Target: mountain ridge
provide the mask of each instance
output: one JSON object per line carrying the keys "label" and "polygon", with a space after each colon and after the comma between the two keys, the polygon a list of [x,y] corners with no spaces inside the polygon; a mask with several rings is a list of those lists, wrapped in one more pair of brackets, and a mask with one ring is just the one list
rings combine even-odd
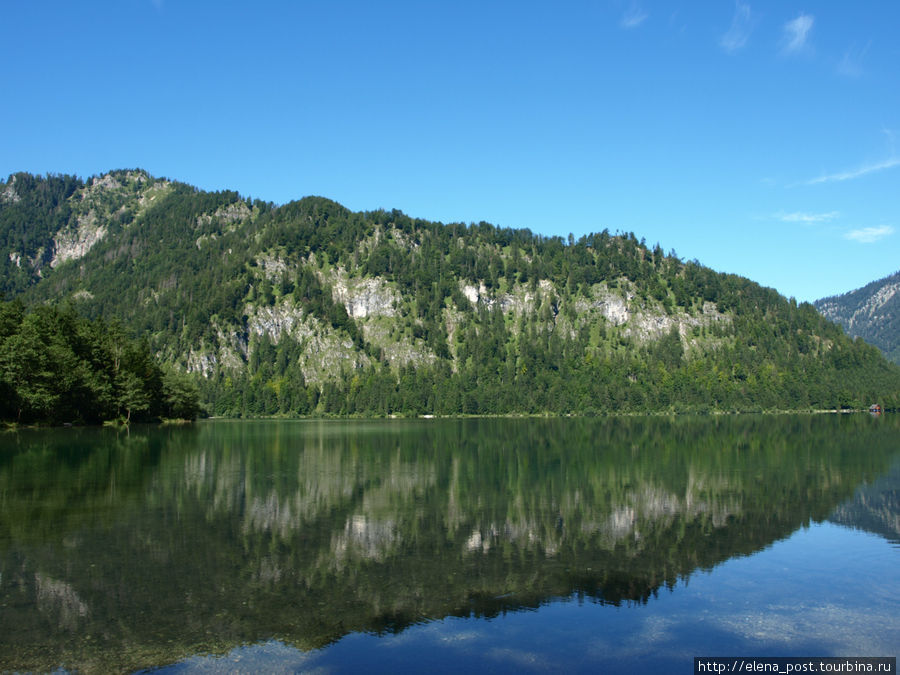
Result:
{"label": "mountain ridge", "polygon": [[235,191],[208,192],[138,170],[119,170],[83,181],[74,177],[15,174],[0,186],[0,264],[4,268],[2,292],[29,302],[67,301],[88,317],[117,318],[148,341],[162,360],[197,376],[211,413],[229,415],[578,413],[663,410],[742,410],[864,407],[875,399],[890,407],[898,393],[898,372],[867,345],[851,340],[807,303],[798,304],[743,277],[721,273],[648,246],[633,234],[601,232],[567,240],[483,223],[435,223],[392,211],[353,212],[324,197],[308,197],[279,206],[242,197]]}
{"label": "mountain ridge", "polygon": [[893,274],[846,293],[817,300],[814,305],[826,317],[842,326],[848,334],[854,337],[860,337],[879,348],[893,363],[900,363],[900,271]]}

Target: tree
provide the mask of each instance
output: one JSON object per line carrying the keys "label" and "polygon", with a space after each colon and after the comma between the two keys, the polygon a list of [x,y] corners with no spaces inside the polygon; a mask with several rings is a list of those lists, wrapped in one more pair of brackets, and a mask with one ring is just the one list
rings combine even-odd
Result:
{"label": "tree", "polygon": [[150,397],[142,381],[132,371],[122,371],[117,381],[118,395],[117,400],[119,408],[126,410],[126,424],[130,422],[132,413],[147,411],[150,407]]}
{"label": "tree", "polygon": [[35,417],[49,417],[59,397],[56,385],[56,375],[53,371],[46,345],[42,341],[37,327],[33,321],[28,321],[23,324],[18,333],[7,338],[0,347],[0,378],[13,393],[13,406],[17,422],[25,421]]}
{"label": "tree", "polygon": [[199,391],[193,380],[188,376],[168,368],[163,374],[163,394],[165,405],[165,416],[172,419],[193,419],[197,417],[200,411],[199,400]]}

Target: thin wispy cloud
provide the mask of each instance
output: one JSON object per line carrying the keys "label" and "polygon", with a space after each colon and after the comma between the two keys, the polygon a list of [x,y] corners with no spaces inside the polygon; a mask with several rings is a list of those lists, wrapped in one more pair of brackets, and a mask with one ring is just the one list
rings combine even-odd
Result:
{"label": "thin wispy cloud", "polygon": [[871,45],[871,40],[861,49],[857,49],[854,45],[847,49],[837,67],[838,74],[847,77],[858,78],[863,75],[863,63],[866,55]]}
{"label": "thin wispy cloud", "polygon": [[749,5],[737,1],[735,4],[735,11],[730,28],[719,40],[720,45],[727,53],[733,53],[744,47],[747,43],[753,28],[752,23],[752,15]]}
{"label": "thin wispy cloud", "polygon": [[789,53],[794,53],[802,51],[806,48],[809,34],[813,26],[814,20],[813,15],[801,14],[796,18],[787,22],[784,26],[784,50]]}
{"label": "thin wispy cloud", "polygon": [[811,185],[834,182],[840,182],[857,178],[873,173],[889,169],[900,166],[900,158],[893,157],[889,159],[875,163],[862,166],[851,170],[825,175],[806,181],[805,185]]}
{"label": "thin wispy cloud", "polygon": [[895,132],[891,129],[886,128],[882,128],[882,133],[884,133],[887,138],[891,157],[896,156],[896,136]]}
{"label": "thin wispy cloud", "polygon": [[882,226],[868,227],[855,229],[845,233],[844,238],[861,243],[874,243],[894,233],[894,227],[887,225],[880,225]]}
{"label": "thin wispy cloud", "polygon": [[642,8],[638,2],[632,1],[621,19],[620,24],[623,28],[630,29],[638,27],[648,18],[649,14]]}
{"label": "thin wispy cloud", "polygon": [[836,211],[821,213],[808,213],[800,212],[786,213],[780,212],[775,216],[783,222],[790,223],[813,224],[826,222],[838,218],[840,214]]}
{"label": "thin wispy cloud", "polygon": [[681,18],[679,10],[675,9],[677,10],[673,11],[669,18],[669,30],[676,30],[680,33],[683,33],[687,27],[686,23]]}

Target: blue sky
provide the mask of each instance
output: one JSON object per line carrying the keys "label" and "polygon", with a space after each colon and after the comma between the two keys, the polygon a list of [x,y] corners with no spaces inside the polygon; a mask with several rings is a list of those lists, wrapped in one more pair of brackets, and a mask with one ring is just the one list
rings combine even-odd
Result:
{"label": "blue sky", "polygon": [[132,166],[209,189],[227,189],[279,203],[316,193],[358,210],[395,207],[411,215],[439,221],[487,222],[553,235],[624,230],[721,271],[741,274],[803,301],[845,292],[900,270],[900,2],[651,2],[640,0],[577,2],[247,2],[168,0],[102,0],[79,2],[5,2],[0,30],[3,102],[0,106],[0,176],[20,171],[90,175]]}

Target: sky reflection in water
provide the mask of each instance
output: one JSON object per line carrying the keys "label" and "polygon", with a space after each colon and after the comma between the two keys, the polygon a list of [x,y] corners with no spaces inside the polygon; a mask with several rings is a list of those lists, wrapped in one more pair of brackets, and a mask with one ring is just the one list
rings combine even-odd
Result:
{"label": "sky reflection in water", "polygon": [[21,432],[0,440],[0,669],[128,672],[148,668],[169,672],[428,671],[689,672],[694,655],[890,656],[900,641],[900,456],[896,444],[900,420],[843,415],[721,418],[644,418],[601,420],[459,420],[358,422],[215,422],[184,429],[135,429],[129,434],[92,430]]}
{"label": "sky reflection in water", "polygon": [[[551,601],[537,610],[511,612],[492,619],[449,618],[413,626],[396,635],[350,634],[331,647],[307,653],[275,641],[238,648],[223,656],[195,657],[160,671],[166,673],[223,673],[237,670],[276,672],[422,671],[555,672],[690,672],[694,656],[727,655],[806,656],[895,655],[900,641],[900,572],[900,550],[880,537],[826,522],[808,527],[752,556],[730,560],[710,572],[698,574],[646,604],[617,607],[572,598]],[[835,574],[843,575],[840,583],[835,583]]]}

